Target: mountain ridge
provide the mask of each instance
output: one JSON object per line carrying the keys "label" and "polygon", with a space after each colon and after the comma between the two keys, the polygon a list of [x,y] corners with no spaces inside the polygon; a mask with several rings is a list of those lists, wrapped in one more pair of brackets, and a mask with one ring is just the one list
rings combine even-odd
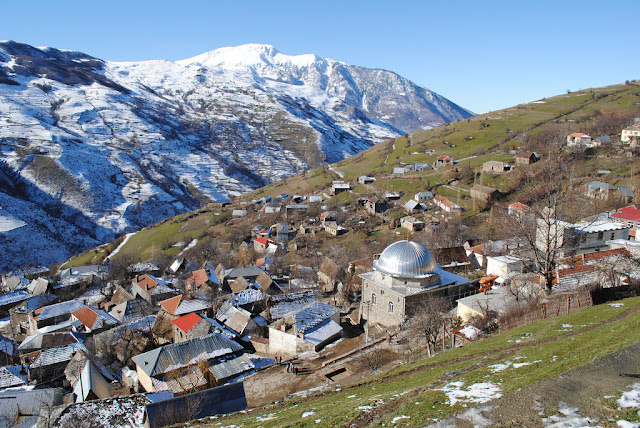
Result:
{"label": "mountain ridge", "polygon": [[[45,212],[57,212],[57,204],[70,207],[63,220],[72,224],[76,213],[108,232],[86,236],[86,247],[123,233],[199,207],[205,200],[225,200],[305,170],[352,156],[380,141],[397,136],[419,123],[426,128],[471,115],[468,111],[394,74],[360,68],[313,55],[305,57],[310,63],[339,64],[335,71],[324,76],[316,65],[305,71],[294,67],[252,71],[187,65],[165,60],[119,63],[102,60],[83,53],[49,47],[41,49],[11,41],[0,44],[0,157],[25,180],[51,198],[37,198],[27,193],[25,201],[41,205]],[[292,58],[271,49],[271,55]],[[81,236],[73,251],[83,246]]]}

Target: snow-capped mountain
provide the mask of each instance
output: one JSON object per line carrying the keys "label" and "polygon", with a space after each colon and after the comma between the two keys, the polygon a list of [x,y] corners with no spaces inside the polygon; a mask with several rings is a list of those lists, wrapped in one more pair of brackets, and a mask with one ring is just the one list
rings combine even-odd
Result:
{"label": "snow-capped mountain", "polygon": [[[219,49],[182,61],[107,62],[79,52],[35,47],[10,41],[0,43],[0,187],[0,207],[27,226],[0,234],[0,246],[7,244],[21,248],[22,254],[7,258],[0,255],[0,271],[27,261],[51,262],[124,232],[200,206],[204,199],[223,200],[312,167],[349,157],[387,138],[471,116],[470,112],[392,72],[358,67],[313,55],[287,56],[270,46],[255,44]],[[50,258],[27,254],[29,245],[40,255],[50,252]],[[30,237],[24,246],[25,230]]]}

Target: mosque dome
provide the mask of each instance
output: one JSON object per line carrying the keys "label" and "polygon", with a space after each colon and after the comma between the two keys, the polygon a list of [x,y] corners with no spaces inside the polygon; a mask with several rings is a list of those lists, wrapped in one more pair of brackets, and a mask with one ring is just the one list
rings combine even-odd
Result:
{"label": "mosque dome", "polygon": [[376,271],[396,277],[403,278],[423,278],[434,273],[437,267],[436,261],[426,247],[416,242],[404,240],[393,243],[388,246],[381,254],[378,260],[373,262],[373,267]]}

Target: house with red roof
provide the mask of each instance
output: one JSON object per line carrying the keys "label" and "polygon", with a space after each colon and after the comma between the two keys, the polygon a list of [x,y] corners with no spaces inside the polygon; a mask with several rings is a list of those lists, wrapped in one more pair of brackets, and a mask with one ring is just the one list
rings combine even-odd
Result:
{"label": "house with red roof", "polygon": [[583,146],[591,144],[592,140],[592,137],[584,133],[580,132],[576,132],[567,136],[567,146]]}
{"label": "house with red roof", "polygon": [[201,316],[195,313],[190,313],[172,321],[173,335],[173,342],[176,343],[195,338],[204,336],[210,333],[212,325],[211,323]]}
{"label": "house with red roof", "polygon": [[155,305],[160,301],[165,299],[175,294],[173,289],[169,288],[166,282],[152,275],[145,274],[140,276],[136,275],[134,279],[132,279],[132,285],[131,292],[134,298],[139,295],[142,298],[153,305]]}
{"label": "house with red roof", "polygon": [[454,203],[448,199],[442,196],[436,196],[433,200],[435,204],[443,210],[447,212],[454,213],[458,213],[462,212],[462,207]]}
{"label": "house with red roof", "polygon": [[446,156],[442,155],[444,156],[439,156],[436,160],[436,164],[435,162],[436,167],[444,166],[453,165],[453,160],[450,156]]}
{"label": "house with red roof", "polygon": [[508,206],[508,215],[513,216],[517,218],[520,218],[524,216],[533,216],[533,212],[529,206],[520,202],[514,202]]}
{"label": "house with red roof", "polygon": [[622,223],[626,226],[630,227],[629,235],[630,239],[640,240],[638,237],[637,230],[640,229],[640,205],[632,205],[617,210],[611,213],[610,213],[609,217],[613,220],[617,222]]}
{"label": "house with red roof", "polygon": [[266,252],[270,244],[269,240],[263,237],[259,237],[259,238],[254,239],[254,250],[259,253],[263,253]]}

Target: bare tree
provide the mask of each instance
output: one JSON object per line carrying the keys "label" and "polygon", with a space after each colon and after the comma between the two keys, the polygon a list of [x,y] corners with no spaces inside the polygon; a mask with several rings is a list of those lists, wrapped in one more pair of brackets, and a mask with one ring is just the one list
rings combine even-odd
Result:
{"label": "bare tree", "polygon": [[445,298],[429,297],[413,307],[412,313],[412,320],[409,328],[412,333],[424,340],[427,354],[430,358],[432,355],[432,349],[435,353],[435,348],[439,334],[443,331],[443,327],[450,319],[448,313],[449,303]]}

